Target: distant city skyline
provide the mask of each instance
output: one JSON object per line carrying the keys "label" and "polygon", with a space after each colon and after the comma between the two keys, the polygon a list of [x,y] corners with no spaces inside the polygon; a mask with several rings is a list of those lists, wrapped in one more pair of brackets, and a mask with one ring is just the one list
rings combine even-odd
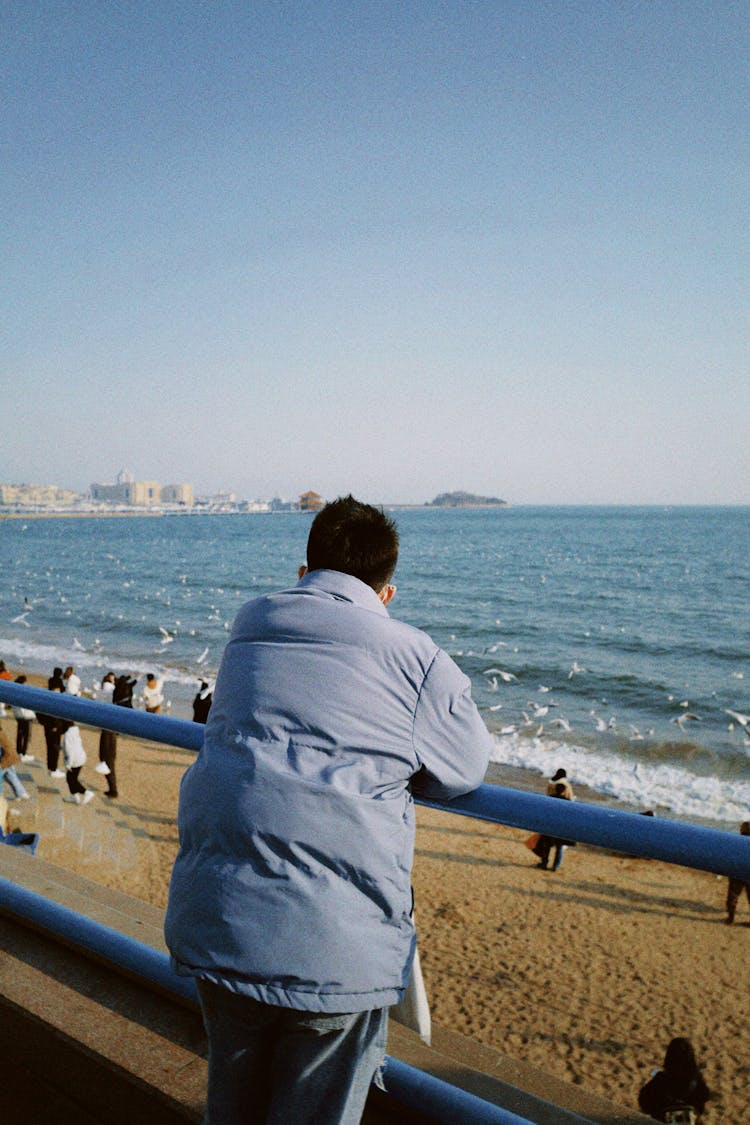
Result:
{"label": "distant city skyline", "polygon": [[88,488],[106,465],[141,464],[160,481],[192,481],[198,495],[232,491],[249,498],[296,495],[307,483],[329,498],[349,491],[375,503],[417,503],[457,488],[528,503],[750,503],[748,226],[747,63],[750,35],[745,7],[723,0],[426,3],[219,4],[30,6],[11,0],[3,10],[3,299],[1,479]]}

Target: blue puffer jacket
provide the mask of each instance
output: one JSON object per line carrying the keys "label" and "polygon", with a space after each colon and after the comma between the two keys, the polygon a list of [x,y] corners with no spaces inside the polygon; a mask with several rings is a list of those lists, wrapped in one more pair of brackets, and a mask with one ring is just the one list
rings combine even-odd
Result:
{"label": "blue puffer jacket", "polygon": [[179,806],[180,848],[172,875],[165,932],[178,971],[205,978],[267,1003],[309,1011],[355,1012],[397,1003],[408,979],[414,946],[410,880],[415,835],[410,781],[420,793],[450,798],[473,789],[484,779],[491,739],[470,697],[469,681],[425,633],[390,618],[374,591],[354,577],[321,569],[305,575],[295,588],[251,601],[239,612],[220,668],[202,750],[183,778]]}

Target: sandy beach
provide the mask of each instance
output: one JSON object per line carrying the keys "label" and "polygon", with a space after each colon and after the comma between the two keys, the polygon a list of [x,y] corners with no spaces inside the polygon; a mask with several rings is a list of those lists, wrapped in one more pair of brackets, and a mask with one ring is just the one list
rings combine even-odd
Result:
{"label": "sandy beach", "polygon": [[[750,1001],[750,909],[743,898],[734,927],[725,925],[726,879],[657,862],[617,856],[584,846],[568,849],[560,872],[538,870],[535,857],[523,846],[525,832],[420,807],[414,876],[421,955],[434,1021],[629,1107],[636,1105],[637,1091],[661,1061],[671,1036],[691,1037],[709,1086],[716,1094],[703,1119],[711,1125],[750,1121],[750,1040],[746,1015]],[[81,777],[98,795],[86,808],[65,803],[66,785],[47,778],[42,727],[34,723],[30,749],[37,759],[19,767],[33,800],[17,804],[12,824],[40,833],[38,856],[156,905],[165,906],[170,870],[177,847],[176,812],[180,778],[194,754],[123,737],[118,738],[118,801],[104,799],[105,780],[96,771],[98,732],[83,728],[88,760]],[[15,721],[5,717],[1,727],[15,740]],[[29,675],[29,682],[46,687],[46,679]]]}

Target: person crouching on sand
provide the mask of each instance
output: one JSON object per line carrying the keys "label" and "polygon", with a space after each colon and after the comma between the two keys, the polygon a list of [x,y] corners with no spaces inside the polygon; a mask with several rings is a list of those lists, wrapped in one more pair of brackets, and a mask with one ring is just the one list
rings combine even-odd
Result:
{"label": "person crouching on sand", "polygon": [[66,779],[70,795],[66,800],[78,804],[87,804],[94,798],[95,792],[86,788],[79,778],[80,772],[87,759],[81,737],[80,730],[76,724],[71,724],[64,731],[62,743],[64,761],[66,768]]}
{"label": "person crouching on sand", "polygon": [[696,1122],[700,1120],[707,1102],[712,1095],[703,1077],[690,1040],[683,1037],[672,1038],[667,1048],[663,1070],[657,1071],[641,1089],[638,1095],[639,1108],[655,1120],[665,1122]]}

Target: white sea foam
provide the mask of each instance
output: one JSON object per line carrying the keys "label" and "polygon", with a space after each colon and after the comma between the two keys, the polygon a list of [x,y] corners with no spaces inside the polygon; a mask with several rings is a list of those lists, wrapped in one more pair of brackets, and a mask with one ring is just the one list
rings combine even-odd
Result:
{"label": "white sea foam", "polygon": [[71,645],[53,645],[30,641],[20,638],[0,638],[0,653],[6,663],[19,665],[33,672],[50,675],[54,666],[74,666],[88,688],[87,680],[98,684],[105,672],[144,674],[151,671],[166,684],[193,686],[198,679],[215,677],[215,671],[204,667],[199,671],[176,668],[148,658],[128,658],[121,655],[112,658],[103,648],[92,651]]}
{"label": "white sea foam", "polygon": [[587,786],[594,791],[639,809],[663,809],[675,815],[730,824],[746,819],[750,805],[750,781],[724,781],[717,777],[698,774],[674,762],[650,763],[630,760],[622,755],[555,740],[511,735],[493,735],[495,746],[491,761],[535,771],[547,779],[559,767],[565,768],[572,783]]}

